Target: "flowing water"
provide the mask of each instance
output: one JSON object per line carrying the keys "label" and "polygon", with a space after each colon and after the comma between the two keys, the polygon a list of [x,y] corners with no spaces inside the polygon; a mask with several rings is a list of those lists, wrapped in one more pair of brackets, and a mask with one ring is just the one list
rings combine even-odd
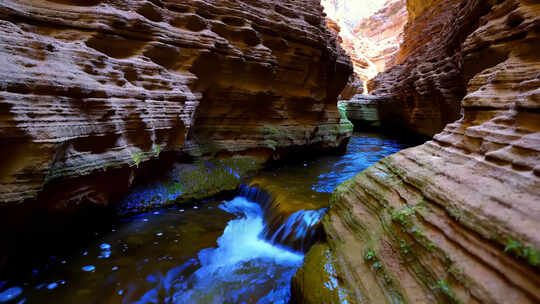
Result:
{"label": "flowing water", "polygon": [[262,172],[251,181],[249,186],[243,186],[237,197],[229,201],[201,203],[197,206],[168,208],[122,219],[106,232],[96,233],[85,247],[51,256],[48,263],[35,266],[32,272],[19,274],[17,279],[0,278],[0,303],[287,303],[290,295],[290,280],[302,263],[304,254],[320,234],[319,223],[327,207],[329,196],[336,186],[386,156],[407,147],[406,143],[374,134],[356,134],[351,138],[346,155],[323,157]]}

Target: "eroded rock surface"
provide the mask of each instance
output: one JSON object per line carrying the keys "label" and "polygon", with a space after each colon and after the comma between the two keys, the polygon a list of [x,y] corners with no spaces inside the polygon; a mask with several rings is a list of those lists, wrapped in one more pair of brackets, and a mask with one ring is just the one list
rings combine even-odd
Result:
{"label": "eroded rock surface", "polygon": [[466,93],[465,87],[468,80],[463,70],[465,66],[462,44],[466,37],[479,26],[479,17],[488,12],[489,8],[487,1],[471,2],[467,1],[435,0],[428,3],[411,0],[407,7],[409,18],[404,30],[404,40],[394,60],[395,66],[384,72],[377,75],[368,85],[370,94],[385,96],[394,100],[396,108],[400,108],[399,119],[403,121],[403,127],[422,135],[431,136],[441,131],[445,125],[458,119],[460,114],[460,101]]}
{"label": "eroded rock surface", "polygon": [[381,115],[388,113],[382,111],[382,107],[385,103],[384,98],[372,95],[357,94],[349,100],[338,102],[338,106],[343,109],[347,117],[353,124],[356,128],[375,127],[381,127]]}
{"label": "eroded rock surface", "polygon": [[387,0],[384,7],[369,17],[361,20],[360,24],[353,29],[353,35],[356,39],[356,43],[363,54],[365,54],[376,67],[376,72],[382,72],[389,68],[395,64],[395,58],[400,48],[403,37],[403,30],[408,18],[407,6],[405,0]]}
{"label": "eroded rock surface", "polygon": [[[305,287],[329,288],[335,293],[312,298],[307,303],[339,303],[338,290],[345,289],[348,303],[393,303],[398,302],[421,303],[539,303],[540,296],[540,193],[540,56],[537,50],[540,46],[540,5],[529,1],[508,0],[497,4],[479,1],[447,2],[449,9],[463,12],[457,22],[471,23],[466,14],[475,4],[486,8],[484,15],[476,20],[478,28],[470,33],[455,31],[454,36],[467,35],[459,47],[463,62],[463,73],[468,81],[467,93],[462,100],[463,115],[461,119],[448,125],[430,141],[423,145],[405,150],[384,159],[338,188],[324,223],[330,250],[323,260],[321,247],[306,256],[306,265],[317,265],[332,261],[335,272],[333,280],[329,275],[315,274],[306,282],[305,274],[314,270],[303,269],[295,279],[293,292],[301,294]],[[452,62],[457,54],[448,53],[435,62]],[[394,91],[409,89],[404,81],[389,89]],[[443,27],[439,33],[444,36],[448,29]],[[436,18],[446,15],[443,9]],[[418,69],[425,65],[418,61]],[[456,30],[468,28],[457,26]],[[401,68],[411,65],[406,62]],[[319,267],[323,272],[328,267]]]}
{"label": "eroded rock surface", "polygon": [[[249,154],[264,159],[280,157],[285,149],[307,147],[326,149],[341,147],[350,133],[350,126],[342,124],[335,99],[343,88],[351,72],[350,63],[337,44],[335,35],[327,30],[319,1],[154,1],[122,0],[108,1],[18,0],[0,2],[0,136],[1,140],[0,205],[11,204],[35,198],[51,182],[84,178],[85,185],[67,183],[58,185],[77,204],[86,199],[94,203],[108,203],[110,191],[124,191],[138,173],[139,165],[170,151],[193,155],[218,155]],[[112,186],[107,176],[113,176],[112,171],[119,171]]]}
{"label": "eroded rock surface", "polygon": [[[351,79],[341,96],[342,100],[350,100],[356,94],[367,93],[367,82],[379,73],[384,71],[394,65],[396,56],[402,39],[402,34],[404,26],[407,21],[407,13],[405,0],[387,0],[380,10],[375,11],[361,19],[355,24],[351,25],[347,18],[351,13],[343,8],[347,1],[337,0],[321,0],[330,21],[342,30],[339,31],[341,45],[350,57],[353,64],[355,75],[361,82]],[[362,2],[365,11],[369,11],[371,6],[375,5],[372,1]],[[355,8],[361,4],[354,4]]]}

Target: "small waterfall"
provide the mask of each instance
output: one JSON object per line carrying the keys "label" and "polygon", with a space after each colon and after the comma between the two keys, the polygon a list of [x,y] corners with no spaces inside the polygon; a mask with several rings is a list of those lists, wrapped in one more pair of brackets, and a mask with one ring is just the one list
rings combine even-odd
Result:
{"label": "small waterfall", "polygon": [[267,239],[273,243],[285,245],[291,247],[297,251],[307,252],[312,245],[318,240],[322,238],[322,229],[320,221],[324,215],[327,209],[326,208],[319,210],[301,210],[291,214],[285,222],[279,226],[278,230],[272,231],[268,225],[264,232]]}
{"label": "small waterfall", "polygon": [[223,203],[220,208],[230,213],[236,214],[238,218],[230,221],[219,239],[217,248],[208,248],[199,252],[198,257],[200,268],[176,285],[174,294],[171,299],[171,303],[236,303],[287,304],[290,297],[290,280],[302,263],[304,255],[272,244],[262,237],[264,228],[263,211],[260,205],[243,197],[237,197],[232,200]]}
{"label": "small waterfall", "polygon": [[238,196],[243,197],[250,201],[258,203],[265,212],[270,208],[274,200],[272,197],[272,195],[265,191],[254,186],[250,186],[243,184],[239,186],[239,192]]}
{"label": "small waterfall", "polygon": [[277,211],[280,202],[273,199],[272,195],[265,191],[254,186],[241,185],[239,196],[244,197],[250,201],[259,203],[264,212],[265,226],[263,233],[263,237],[274,244],[288,247],[296,251],[303,252],[307,252],[314,243],[323,238],[324,234],[322,229],[321,220],[327,209],[325,208],[318,210],[299,210],[291,214],[284,214]]}

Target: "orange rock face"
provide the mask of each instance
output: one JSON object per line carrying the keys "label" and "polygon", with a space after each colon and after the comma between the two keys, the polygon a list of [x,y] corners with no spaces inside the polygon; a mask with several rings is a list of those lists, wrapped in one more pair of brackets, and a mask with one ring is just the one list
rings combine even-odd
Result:
{"label": "orange rock face", "polygon": [[354,36],[358,39],[361,45],[364,45],[363,53],[375,64],[377,72],[382,72],[394,65],[396,54],[400,48],[403,36],[402,36],[404,27],[407,21],[408,14],[405,0],[388,0],[382,9],[378,11],[368,18],[363,19],[358,26],[354,28],[353,32]]}
{"label": "orange rock face", "polygon": [[120,170],[116,180],[117,188],[127,188],[137,173],[138,165],[159,157],[160,153],[215,154],[253,154],[265,158],[278,157],[282,150],[291,147],[314,147],[329,149],[342,146],[351,131],[341,125],[336,100],[351,72],[350,60],[338,47],[334,33],[327,30],[318,1],[182,1],[18,0],[1,2],[0,7],[0,134],[2,156],[0,162],[0,205],[34,199],[50,182],[73,180],[88,177],[83,188],[79,184],[62,183],[75,198],[73,205],[85,199],[97,203],[107,203],[111,184],[103,177],[115,175],[109,171]]}
{"label": "orange rock face", "polygon": [[[402,39],[403,28],[407,20],[407,13],[405,0],[388,0],[381,9],[358,21],[358,25],[353,27],[345,22],[347,12],[336,8],[346,1],[330,0],[326,0],[322,2],[329,19],[339,27],[341,27],[340,36],[340,44],[350,57],[353,64],[356,77],[360,82],[353,78],[351,78],[345,90],[342,94],[341,99],[346,100],[350,99],[356,94],[367,93],[367,81],[375,77],[378,73],[390,68],[393,64]],[[364,5],[368,6],[373,4],[367,1]]]}
{"label": "orange rock face", "polygon": [[479,16],[486,13],[489,8],[486,4],[465,4],[461,7],[459,1],[433,1],[428,5],[418,3],[408,4],[409,20],[404,31],[404,39],[400,49],[395,59],[396,65],[385,72],[380,74],[368,84],[369,89],[372,94],[385,96],[395,101],[395,107],[401,109],[401,113],[397,119],[403,121],[403,126],[414,132],[424,135],[431,136],[441,131],[445,125],[458,119],[460,114],[460,101],[465,94],[465,86],[468,80],[463,74],[464,61],[461,46],[467,36],[478,27],[478,20]]}
{"label": "orange rock face", "polygon": [[[508,0],[496,4],[485,1],[439,2],[440,6],[425,8],[416,18],[433,9],[439,13],[422,21],[426,24],[434,23],[428,19],[457,14],[452,27],[442,27],[436,36],[425,42],[425,54],[403,45],[411,54],[395,72],[394,76],[404,75],[397,72],[408,67],[424,79],[439,80],[436,71],[443,72],[442,63],[450,64],[459,58],[460,70],[448,69],[447,73],[461,72],[467,83],[465,96],[460,100],[464,115],[457,121],[449,124],[430,141],[420,146],[404,150],[382,160],[338,188],[325,223],[325,229],[328,234],[328,263],[334,263],[334,281],[340,284],[333,289],[341,291],[326,303],[341,303],[345,297],[349,303],[392,303],[398,302],[421,303],[540,303],[540,206],[540,52],[540,4],[529,1]],[[417,62],[417,68],[412,68],[411,60],[428,55],[432,43],[454,31],[451,36],[464,38],[455,48],[460,52],[441,54],[436,61]],[[385,86],[392,92],[413,92],[406,78]],[[473,22],[477,27],[471,31],[469,18],[474,11],[479,13]],[[308,253],[306,264],[317,264],[308,257],[317,255]],[[409,5],[418,4],[423,1],[408,1]],[[416,88],[425,83],[417,79]],[[408,37],[422,38],[409,32]],[[434,82],[444,87],[449,84]],[[428,91],[433,86],[421,87]]]}

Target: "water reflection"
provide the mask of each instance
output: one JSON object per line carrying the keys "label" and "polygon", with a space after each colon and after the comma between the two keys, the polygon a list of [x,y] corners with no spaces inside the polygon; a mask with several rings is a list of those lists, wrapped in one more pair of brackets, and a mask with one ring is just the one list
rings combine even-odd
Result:
{"label": "water reflection", "polygon": [[[263,172],[253,180],[270,192],[278,204],[264,208],[245,197],[238,197],[228,202],[213,202],[197,206],[165,209],[142,214],[122,220],[106,234],[96,234],[87,247],[61,256],[51,256],[49,264],[38,267],[23,279],[11,282],[0,281],[0,303],[234,303],[287,303],[289,296],[289,281],[303,261],[303,252],[311,243],[307,242],[324,214],[330,194],[338,184],[350,178],[382,158],[407,147],[406,143],[373,134],[357,134],[351,138],[346,155],[324,157]],[[285,248],[296,248],[297,253]]]}
{"label": "water reflection", "polygon": [[290,280],[303,261],[303,254],[293,252],[271,243],[264,239],[262,233],[264,228],[263,213],[260,205],[249,201],[243,197],[238,197],[233,200],[225,203],[219,207],[226,211],[235,214],[240,217],[229,222],[223,234],[218,240],[218,247],[202,250],[198,256],[201,267],[184,281],[180,281],[173,302],[180,303],[287,303],[289,299]]}
{"label": "water reflection", "polygon": [[[86,248],[82,248],[73,253],[66,253],[65,256],[51,257],[49,264],[38,267],[21,282],[7,282],[5,287],[0,287],[0,303],[10,295],[15,299],[6,303],[17,303],[24,300],[28,303],[132,303],[141,300],[145,294],[155,289],[155,283],[149,278],[173,275],[176,268],[195,258],[200,250],[216,246],[216,241],[234,215],[219,208],[220,202],[209,202],[197,208],[165,209],[124,219],[104,235],[96,235]],[[20,289],[13,289],[7,293],[8,289],[15,286]],[[192,266],[191,271],[196,270]]]}
{"label": "water reflection", "polygon": [[410,146],[408,143],[380,135],[369,133],[357,133],[351,138],[347,149],[347,153],[339,157],[329,157],[314,161],[322,164],[323,169],[317,177],[315,182],[312,186],[313,190],[319,192],[333,192],[337,185],[353,177],[383,158]]}

